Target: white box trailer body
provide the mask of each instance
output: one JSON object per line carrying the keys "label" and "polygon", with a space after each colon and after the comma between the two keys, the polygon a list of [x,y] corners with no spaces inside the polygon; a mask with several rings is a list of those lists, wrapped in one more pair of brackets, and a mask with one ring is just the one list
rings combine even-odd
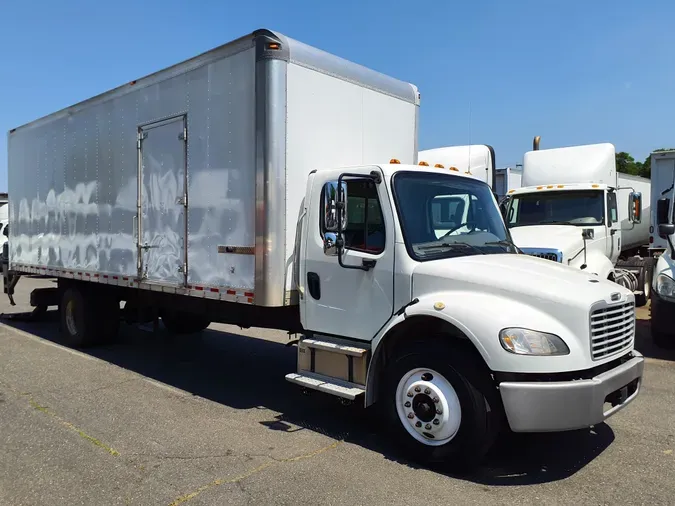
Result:
{"label": "white box trailer body", "polygon": [[[634,296],[629,290],[581,271],[516,253],[489,184],[461,172],[417,165],[416,133],[419,96],[415,87],[345,61],[269,31],[259,31],[209,53],[9,132],[10,223],[8,260],[2,259],[4,290],[10,297],[23,272],[57,277],[57,287],[33,290],[30,303],[37,308],[59,305],[62,341],[71,346],[90,346],[115,339],[122,314],[128,323],[162,322],[170,333],[194,333],[214,322],[280,329],[299,334],[297,370],[285,378],[296,384],[380,409],[397,447],[408,450],[408,456],[426,463],[443,461],[462,470],[479,462],[506,421],[514,432],[570,431],[600,423],[635,399],[640,389],[644,359],[634,348]],[[620,340],[608,338],[606,316],[621,313],[610,325],[620,329]],[[461,204],[468,212],[451,212]]]}
{"label": "white box trailer body", "polygon": [[496,176],[494,188],[495,192],[498,196],[500,200],[507,195],[510,190],[513,190],[521,187],[522,183],[522,169],[509,167],[496,168]]}
{"label": "white box trailer body", "polygon": [[602,278],[614,280],[635,292],[638,305],[644,305],[649,297],[651,282],[651,259],[640,257],[640,252],[648,252],[649,226],[648,222],[651,185],[649,179],[617,173],[614,145],[607,143],[530,151],[524,155],[522,188],[509,191],[510,201],[506,210],[506,220],[509,225],[514,242],[528,254],[560,262],[586,270]]}
{"label": "white box trailer body", "polygon": [[8,133],[11,244],[9,250],[10,270],[38,270],[61,276],[145,284],[156,290],[188,290],[191,295],[213,297],[266,306],[283,306],[292,300],[292,269],[296,222],[304,194],[306,174],[319,167],[380,163],[397,157],[402,163],[415,163],[419,96],[415,87],[272,32],[261,30],[204,54],[18,128]]}
{"label": "white box trailer body", "polygon": [[493,148],[487,145],[465,145],[461,146],[449,146],[424,150],[420,151],[418,155],[419,164],[424,163],[431,167],[439,167],[465,174],[487,183],[491,188],[495,179],[495,156]]}
{"label": "white box trailer body", "polygon": [[675,162],[675,151],[663,151],[651,153],[651,174],[650,178],[651,182],[650,217],[649,240],[650,247],[655,253],[662,252],[667,248],[667,240],[659,235],[657,221],[657,204],[658,200],[668,195],[672,189],[673,181],[673,174]]}

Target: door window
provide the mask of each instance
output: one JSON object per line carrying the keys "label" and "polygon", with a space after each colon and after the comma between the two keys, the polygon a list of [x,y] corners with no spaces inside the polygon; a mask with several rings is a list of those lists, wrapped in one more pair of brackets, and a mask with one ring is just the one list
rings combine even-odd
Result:
{"label": "door window", "polygon": [[[385,226],[376,184],[370,180],[345,180],[347,188],[347,228],[343,231],[344,247],[348,249],[375,254],[383,253],[385,247]],[[323,233],[325,229],[322,222],[321,228]]]}
{"label": "door window", "polygon": [[615,223],[618,223],[618,219],[617,200],[616,193],[610,192],[608,195],[608,213],[610,217],[610,221],[609,226]]}

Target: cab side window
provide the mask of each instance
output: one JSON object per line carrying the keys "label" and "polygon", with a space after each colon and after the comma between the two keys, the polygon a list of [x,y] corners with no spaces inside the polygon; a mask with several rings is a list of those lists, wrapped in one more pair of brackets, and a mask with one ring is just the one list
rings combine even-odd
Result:
{"label": "cab side window", "polygon": [[618,222],[618,217],[617,200],[616,193],[612,192],[608,194],[608,214],[610,218],[610,226],[613,224]]}
{"label": "cab side window", "polygon": [[[376,184],[370,180],[355,180],[345,180],[347,188],[347,226],[343,232],[344,248],[374,254],[383,253],[385,246],[386,230]],[[323,222],[325,218],[322,213],[321,233],[326,230]],[[323,202],[323,193],[321,201]]]}

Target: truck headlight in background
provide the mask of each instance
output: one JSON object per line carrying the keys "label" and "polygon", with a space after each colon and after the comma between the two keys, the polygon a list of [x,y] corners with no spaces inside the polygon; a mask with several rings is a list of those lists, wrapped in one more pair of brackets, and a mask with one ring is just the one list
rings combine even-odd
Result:
{"label": "truck headlight in background", "polygon": [[515,354],[541,356],[566,355],[570,352],[568,347],[562,339],[556,335],[522,328],[508,328],[501,330],[499,336],[502,347],[507,351]]}
{"label": "truck headlight in background", "polygon": [[657,277],[655,287],[657,294],[663,298],[673,300],[675,300],[675,280],[668,276],[664,274],[659,274]]}

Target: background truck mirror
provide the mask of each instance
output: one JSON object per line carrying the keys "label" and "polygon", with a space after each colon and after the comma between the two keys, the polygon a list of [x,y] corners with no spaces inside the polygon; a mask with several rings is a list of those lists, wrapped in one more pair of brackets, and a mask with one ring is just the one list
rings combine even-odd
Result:
{"label": "background truck mirror", "polygon": [[9,225],[6,225],[3,230],[3,232],[2,232],[4,236],[9,237]]}
{"label": "background truck mirror", "polygon": [[[346,229],[348,223],[347,216],[347,190],[346,183],[342,183],[342,191],[340,196],[337,191],[338,185],[337,181],[327,182],[324,186],[323,212],[324,220],[324,232],[338,232]],[[338,230],[337,214],[337,209],[340,199],[342,199],[343,205],[341,215],[342,227]]]}
{"label": "background truck mirror", "polygon": [[629,198],[629,220],[634,223],[640,224],[641,220],[642,200],[642,196],[640,192],[631,192]]}
{"label": "background truck mirror", "polygon": [[669,217],[670,199],[666,198],[662,198],[657,201],[657,211],[656,215],[657,219],[657,225],[666,224],[670,223]]}

